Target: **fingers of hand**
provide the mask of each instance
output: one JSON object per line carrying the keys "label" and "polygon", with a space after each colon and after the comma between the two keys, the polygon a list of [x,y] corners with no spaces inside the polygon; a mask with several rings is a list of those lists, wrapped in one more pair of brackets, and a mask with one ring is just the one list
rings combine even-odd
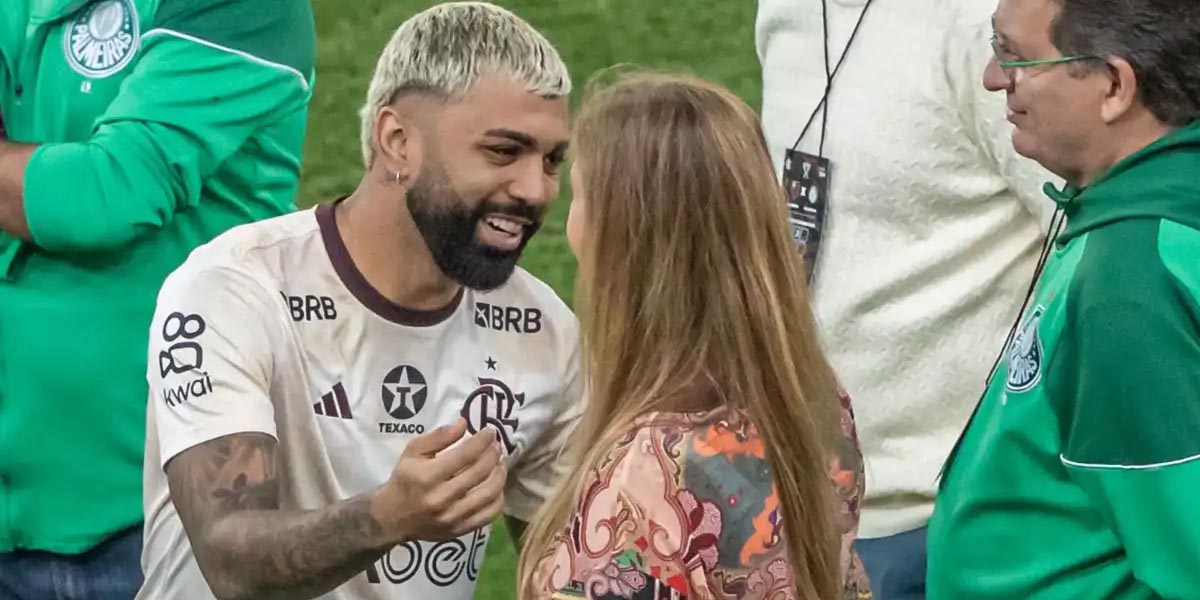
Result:
{"label": "fingers of hand", "polygon": [[502,466],[498,466],[481,485],[474,488],[458,501],[451,512],[447,514],[447,522],[463,533],[470,531],[490,522],[499,515],[503,507],[504,489],[506,481],[506,469]]}
{"label": "fingers of hand", "polygon": [[466,420],[460,418],[451,424],[438,427],[427,433],[419,436],[411,441],[405,449],[405,455],[433,456],[451,446],[465,435],[467,428]]}
{"label": "fingers of hand", "polygon": [[506,466],[501,459],[501,454],[498,448],[492,446],[487,448],[475,458],[474,463],[469,465],[431,492],[431,498],[438,502],[440,506],[448,506],[468,495],[471,491],[485,483],[493,474],[495,470],[506,471]]}
{"label": "fingers of hand", "polygon": [[446,449],[464,436],[465,421],[442,427],[411,441],[396,468],[391,488],[401,492],[396,499],[396,508],[409,515],[401,519],[419,524],[413,532],[421,539],[449,539],[474,530],[488,523],[498,515],[503,505],[503,494],[507,473],[503,450],[494,432],[489,427],[467,438],[453,448]]}
{"label": "fingers of hand", "polygon": [[428,468],[436,481],[446,481],[456,476],[481,460],[497,461],[499,456],[498,445],[494,435],[490,429],[485,429],[471,436],[458,446],[440,453],[429,462]]}

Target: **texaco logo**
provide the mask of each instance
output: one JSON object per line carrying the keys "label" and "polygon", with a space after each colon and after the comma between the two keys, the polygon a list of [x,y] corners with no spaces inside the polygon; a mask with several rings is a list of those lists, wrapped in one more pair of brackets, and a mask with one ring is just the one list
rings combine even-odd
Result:
{"label": "texaco logo", "polygon": [[405,420],[413,418],[421,411],[425,404],[428,393],[428,388],[425,377],[414,367],[407,365],[401,365],[391,370],[385,377],[381,389],[381,396],[384,408],[392,417],[398,420]]}

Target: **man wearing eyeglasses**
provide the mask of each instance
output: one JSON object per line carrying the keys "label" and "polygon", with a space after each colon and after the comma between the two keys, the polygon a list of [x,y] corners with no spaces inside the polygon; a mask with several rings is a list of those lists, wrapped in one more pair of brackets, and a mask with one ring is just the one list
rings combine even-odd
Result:
{"label": "man wearing eyeglasses", "polygon": [[755,31],[763,82],[762,113],[766,138],[789,199],[792,230],[810,269],[813,304],[830,358],[854,401],[867,474],[855,549],[865,565],[875,600],[923,600],[926,568],[925,538],[937,488],[937,474],[972,413],[998,349],[991,345],[1007,332],[1029,287],[1053,207],[1041,190],[1051,173],[1013,151],[1003,99],[977,86],[989,57],[990,18],[997,0],[758,0]]}
{"label": "man wearing eyeglasses", "polygon": [[1200,484],[1200,203],[1200,2],[1183,0],[1132,3],[1124,0],[1001,0],[994,19],[996,55],[983,78],[986,89],[1006,93],[1015,149],[1066,179],[1064,190],[1046,190],[1060,209],[1038,278],[979,408],[946,465],[928,538],[928,597],[932,599],[1200,598],[1200,523],[1192,504]]}

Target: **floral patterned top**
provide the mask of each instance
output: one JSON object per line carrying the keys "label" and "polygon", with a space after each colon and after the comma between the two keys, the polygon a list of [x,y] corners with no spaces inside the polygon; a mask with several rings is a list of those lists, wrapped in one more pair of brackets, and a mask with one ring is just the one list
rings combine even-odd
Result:
{"label": "floral patterned top", "polygon": [[[597,470],[586,476],[569,525],[540,560],[533,580],[537,598],[615,600],[793,600],[793,574],[781,536],[778,502],[761,439],[746,419],[730,420],[725,408],[703,413],[657,413],[639,419],[636,427],[615,446]],[[864,475],[850,400],[843,394],[841,427],[844,442],[829,460],[830,475],[842,499],[839,523],[842,531],[841,564],[844,600],[871,598],[865,571],[851,547],[856,534]]]}

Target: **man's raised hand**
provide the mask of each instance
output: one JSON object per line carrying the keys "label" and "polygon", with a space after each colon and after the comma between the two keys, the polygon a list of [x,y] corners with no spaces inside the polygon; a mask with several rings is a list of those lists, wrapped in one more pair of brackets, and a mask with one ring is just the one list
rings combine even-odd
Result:
{"label": "man's raised hand", "polygon": [[503,452],[495,435],[486,429],[468,437],[460,444],[453,446],[466,435],[467,423],[461,419],[453,424],[439,427],[414,439],[409,443],[394,469],[389,481],[379,488],[371,499],[370,512],[389,537],[400,543],[410,540],[440,541],[456,538],[487,525],[499,515],[502,508],[506,471]]}

